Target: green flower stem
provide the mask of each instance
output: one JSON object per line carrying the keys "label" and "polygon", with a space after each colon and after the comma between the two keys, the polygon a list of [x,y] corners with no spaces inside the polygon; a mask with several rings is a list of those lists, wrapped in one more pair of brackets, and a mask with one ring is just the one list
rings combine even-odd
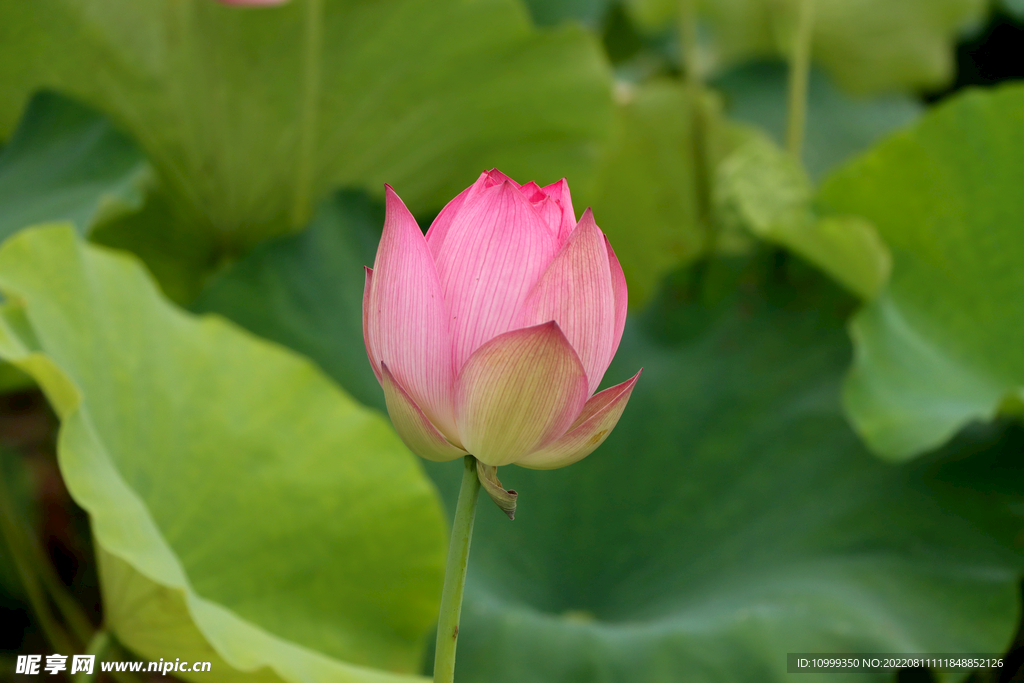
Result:
{"label": "green flower stem", "polygon": [[434,683],[453,683],[456,650],[466,574],[477,501],[480,487],[475,458],[470,455],[465,457],[463,475],[450,542],[441,601],[434,664]]}
{"label": "green flower stem", "polygon": [[788,150],[796,159],[800,159],[805,126],[807,91],[811,57],[813,18],[815,0],[799,0],[797,23],[789,65],[789,71],[786,144]]}
{"label": "green flower stem", "polygon": [[111,645],[111,638],[109,633],[105,630],[101,629],[96,632],[88,646],[86,654],[94,655],[95,659],[93,669],[91,673],[80,672],[74,676],[74,683],[93,683],[100,668],[100,660],[104,658]]}
{"label": "green flower stem", "polygon": [[30,605],[38,623],[47,639],[57,652],[78,652],[55,618],[31,561],[30,541],[17,524],[14,507],[1,472],[0,475],[0,531],[22,582]]}

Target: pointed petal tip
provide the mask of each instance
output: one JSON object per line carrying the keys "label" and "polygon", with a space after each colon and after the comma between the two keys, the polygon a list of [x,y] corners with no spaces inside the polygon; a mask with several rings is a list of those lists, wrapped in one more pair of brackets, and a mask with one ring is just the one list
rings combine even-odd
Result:
{"label": "pointed petal tip", "polygon": [[598,393],[589,400],[578,418],[564,435],[540,449],[516,461],[516,464],[529,469],[556,469],[570,465],[589,455],[603,443],[617,424],[630,398],[635,385],[643,370],[642,368],[632,378]]}

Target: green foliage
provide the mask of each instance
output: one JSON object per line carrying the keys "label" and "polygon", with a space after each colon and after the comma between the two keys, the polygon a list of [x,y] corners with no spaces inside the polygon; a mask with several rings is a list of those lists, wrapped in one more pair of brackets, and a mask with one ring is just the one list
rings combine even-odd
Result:
{"label": "green foliage", "polygon": [[593,28],[597,28],[614,0],[523,0],[528,8],[534,21],[541,25],[552,25],[572,20]]}
{"label": "green foliage", "polygon": [[891,138],[826,180],[818,200],[824,210],[860,214],[872,222],[892,250],[893,270],[889,286],[852,320],[851,332],[856,345],[855,360],[845,390],[846,407],[856,428],[876,451],[888,458],[903,459],[936,447],[972,420],[989,420],[1002,408],[1024,397],[1024,231],[1024,195],[1020,188],[1024,172],[1023,86],[969,92],[933,110],[912,128]]}
{"label": "green foliage", "polygon": [[13,88],[27,81],[65,91],[101,110],[133,135],[158,171],[169,195],[200,225],[229,249],[244,249],[266,237],[298,229],[308,221],[314,203],[335,184],[355,183],[378,193],[387,181],[416,209],[440,206],[487,166],[498,166],[515,177],[585,176],[610,114],[608,71],[595,42],[583,29],[570,27],[542,34],[532,29],[524,10],[512,0],[461,1],[391,0],[369,3],[335,0],[296,0],[274,8],[238,8],[207,0],[121,0],[82,3],[63,0],[43,0],[31,3],[5,3],[0,10],[0,84]]}
{"label": "green foliage", "polygon": [[[888,467],[871,456],[845,424],[838,400],[841,376],[850,354],[842,325],[848,302],[836,302],[828,289],[804,280],[798,289],[778,284],[709,308],[670,288],[659,305],[631,324],[608,378],[615,382],[643,363],[645,371],[619,424],[600,450],[568,469],[539,473],[507,467],[501,481],[519,492],[519,509],[513,526],[495,510],[483,509],[477,522],[460,646],[459,680],[498,683],[529,680],[588,682],[788,681],[784,652],[1002,651],[1017,627],[1017,581],[1024,557],[1019,541],[1022,475],[1017,463],[1024,436],[1020,429],[982,431],[963,438],[951,449],[908,467]],[[452,506],[454,468],[427,466]],[[892,681],[891,673],[862,677],[863,681]],[[848,680],[822,674],[821,681]]]}
{"label": "green foliage", "polygon": [[636,87],[622,85],[619,92],[616,121],[612,139],[601,161],[594,189],[575,200],[583,206],[592,206],[596,220],[608,236],[625,271],[632,305],[643,303],[654,294],[662,277],[672,269],[699,256],[705,247],[705,233],[699,223],[698,202],[694,156],[693,111],[693,99],[680,84],[662,81]]}
{"label": "green foliage", "polygon": [[[782,651],[1001,651],[1016,627],[1017,576],[1024,562],[1018,539],[1023,472],[1015,464],[1024,436],[1019,429],[990,429],[967,435],[944,452],[902,467],[885,466],[870,455],[844,421],[839,402],[841,378],[850,356],[843,323],[854,303],[804,269],[774,273],[755,258],[754,266],[738,270],[730,261],[713,263],[696,292],[683,285],[694,273],[681,272],[638,321],[633,319],[605,383],[613,383],[644,365],[645,372],[622,419],[606,444],[579,464],[549,473],[502,467],[501,482],[519,491],[521,504],[514,523],[487,503],[478,514],[457,662],[459,681],[787,681]],[[201,301],[276,341],[297,345],[356,394],[381,404],[381,392],[370,372],[358,372],[364,352],[333,341],[358,338],[361,321],[356,307],[314,306],[305,300],[310,291],[339,292],[338,301],[356,300],[363,283],[350,272],[352,256],[313,244],[357,244],[370,235],[361,203],[345,195],[324,206],[312,234],[238,263]],[[453,511],[461,463],[426,464]],[[275,303],[258,317],[237,302],[265,299]],[[314,329],[325,330],[325,339],[313,344]]]}
{"label": "green foliage", "polygon": [[40,93],[30,103],[17,131],[0,153],[0,241],[27,225],[43,221],[64,220],[72,222],[81,233],[88,233],[95,224],[138,209],[142,203],[142,190],[148,175],[148,166],[132,142],[102,119],[80,105],[51,93]]}
{"label": "green foliage", "polygon": [[159,284],[163,293],[176,303],[185,304],[192,301],[203,288],[207,280],[225,260],[224,244],[200,222],[196,221],[186,206],[174,197],[166,185],[156,182],[148,185],[141,210],[121,215],[97,225],[89,237],[92,242],[114,248],[130,251],[140,258]]}
{"label": "green foliage", "polygon": [[[1019,620],[1024,493],[1024,313],[1023,86],[968,94],[924,114],[914,92],[949,78],[954,33],[985,10],[985,0],[817,0],[803,157],[798,161],[778,147],[786,116],[786,68],[769,60],[789,52],[796,0],[699,1],[699,69],[682,81],[676,0],[293,0],[277,7],[241,7],[211,0],[36,0],[0,3],[0,139],[8,138],[16,113],[39,88],[0,161],[0,391],[37,383],[62,419],[57,447],[63,478],[91,521],[106,626],[137,657],[211,661],[218,682],[414,682],[437,611],[444,546],[443,505],[454,506],[459,464],[419,463],[382,418],[383,394],[366,360],[361,331],[363,266],[372,264],[384,216],[374,197],[390,182],[418,215],[429,215],[488,167],[544,183],[568,177],[578,212],[590,205],[624,265],[633,312],[606,385],[646,368],[621,421],[602,448],[577,465],[548,473],[502,467],[501,480],[521,493],[515,523],[487,503],[478,514],[459,648],[459,683],[739,683],[788,680],[783,654],[790,651],[999,652],[1010,643]],[[809,263],[861,298],[841,292]]]}
{"label": "green foliage", "polygon": [[[869,147],[885,134],[910,124],[920,113],[922,107],[912,95],[892,92],[869,98],[852,97],[842,92],[823,71],[811,69],[806,105],[807,113],[802,159],[810,176],[816,180],[836,166]],[[726,102],[726,110],[731,118],[757,126],[780,144],[784,141],[786,121],[787,68],[782,62],[759,62],[732,69],[713,81],[712,85],[721,92]]]}
{"label": "green foliage", "polygon": [[[33,495],[34,483],[30,472],[23,458],[3,447],[0,451],[0,513],[7,518],[5,522],[21,528],[32,529],[37,525],[39,510]],[[8,548],[10,541],[4,533],[5,529],[0,525],[0,547],[4,548],[0,555],[0,606],[11,609],[13,599],[24,597],[24,587],[14,559]]]}
{"label": "green foliage", "polygon": [[423,636],[436,614],[445,532],[436,498],[417,463],[378,414],[363,409],[304,360],[253,337],[218,318],[196,319],[166,303],[135,260],[83,244],[66,225],[24,230],[0,248],[0,288],[8,299],[0,316],[0,355],[34,376],[62,419],[58,445],[61,471],[75,500],[89,513],[100,557],[107,624],[122,642],[144,656],[215,661],[217,680],[301,681],[412,681],[376,669],[410,672],[418,667]]}
{"label": "green foliage", "polygon": [[714,188],[719,218],[725,228],[741,226],[760,238],[786,247],[817,265],[852,292],[866,299],[874,296],[886,281],[891,267],[891,259],[886,247],[871,224],[858,216],[816,216],[811,207],[813,191],[805,172],[793,157],[762,136],[753,136],[720,164]]}
{"label": "green foliage", "polygon": [[302,233],[266,242],[214,279],[192,305],[193,311],[219,313],[255,333],[283,344],[315,360],[350,393],[363,404],[385,411],[384,398],[367,358],[361,331],[364,266],[372,266],[384,218],[382,207],[358,192],[344,191],[322,202],[311,225]]}
{"label": "green foliage", "polygon": [[[987,0],[816,0],[814,4],[813,59],[827,70],[842,87],[853,92],[884,92],[900,89],[917,89],[941,86],[953,76],[953,56],[951,45],[958,31],[964,26],[982,19],[987,9]],[[709,59],[720,68],[754,58],[786,56],[790,53],[798,0],[700,0],[700,10],[710,29],[711,38],[706,48]],[[634,17],[642,26],[655,27],[670,23],[679,5],[675,0],[624,0]]]}

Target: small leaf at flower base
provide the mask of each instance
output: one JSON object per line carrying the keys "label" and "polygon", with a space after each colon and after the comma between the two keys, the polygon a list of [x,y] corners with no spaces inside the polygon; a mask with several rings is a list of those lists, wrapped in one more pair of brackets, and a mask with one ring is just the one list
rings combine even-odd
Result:
{"label": "small leaf at flower base", "polygon": [[32,99],[16,132],[0,153],[0,241],[24,227],[40,222],[68,220],[82,233],[87,235],[96,223],[139,210],[142,204],[144,188],[150,173],[148,164],[132,142],[101,117],[81,105],[52,93],[42,92]]}
{"label": "small leaf at flower base", "polygon": [[1024,232],[1024,192],[1020,192],[1024,169],[1023,86],[1011,85],[989,91],[968,91],[931,110],[917,125],[887,140],[831,176],[820,189],[819,204],[828,211],[857,213],[872,221],[893,252],[893,274],[887,289],[852,320],[851,332],[857,350],[845,390],[846,407],[856,428],[879,455],[900,461],[936,447],[973,420],[990,421],[1010,400],[1024,395]]}
{"label": "small leaf at flower base", "polygon": [[[220,318],[190,316],[164,300],[135,258],[83,243],[67,224],[26,229],[0,247],[0,288],[8,301],[0,311],[0,355],[34,377],[62,420],[57,446],[61,471],[72,497],[88,512],[99,556],[106,623],[119,640],[144,659],[175,658],[216,662],[215,680],[285,683],[413,683],[425,635],[436,617],[443,562],[444,524],[433,490],[381,415],[361,408],[306,360],[256,338]],[[197,683],[210,673],[184,675]]]}
{"label": "small leaf at flower base", "polygon": [[518,495],[516,491],[505,489],[497,477],[496,466],[486,465],[477,459],[476,464],[479,481],[487,494],[502,512],[506,514],[510,519],[514,521]]}

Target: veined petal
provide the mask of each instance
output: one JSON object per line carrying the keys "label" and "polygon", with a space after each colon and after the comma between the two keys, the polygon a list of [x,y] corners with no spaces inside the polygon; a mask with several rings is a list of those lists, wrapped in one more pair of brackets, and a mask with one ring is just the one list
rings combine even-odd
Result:
{"label": "veined petal", "polygon": [[624,329],[628,308],[628,296],[626,280],[621,266],[607,237],[605,237],[605,243],[608,255],[615,302],[615,331],[612,352],[612,358],[618,348]]}
{"label": "veined petal", "polygon": [[410,212],[389,185],[386,189],[386,215],[384,228],[373,269],[364,298],[364,337],[372,364],[376,369],[383,361],[416,404],[442,433],[452,437],[456,434],[453,413],[453,369],[451,363],[451,348],[446,309],[435,267],[424,237]]}
{"label": "veined petal", "polygon": [[535,204],[545,199],[547,195],[535,181],[530,181],[520,187],[520,191],[528,201]]}
{"label": "veined petal", "polygon": [[437,270],[444,298],[449,307],[453,368],[457,374],[467,360],[483,343],[513,328],[513,321],[524,300],[557,251],[556,239],[543,224],[534,208],[511,182],[505,181],[468,196],[455,216],[441,245],[437,260]]}
{"label": "veined petal", "polygon": [[562,218],[562,211],[560,206],[553,200],[549,197],[541,195],[541,199],[533,204],[534,208],[542,222],[547,228],[552,236],[557,240],[561,226]]}
{"label": "veined petal", "polygon": [[563,245],[576,227],[577,223],[567,182],[564,178],[541,189],[545,194],[561,208],[561,220],[558,232],[558,242],[559,246]]}
{"label": "veined petal", "polygon": [[482,173],[475,182],[450,201],[437,216],[427,231],[426,239],[432,255],[436,260],[454,218],[468,197],[488,188],[508,181],[518,188],[518,183],[496,169],[492,169]]}
{"label": "veined petal", "polygon": [[586,375],[580,361],[556,323],[550,322],[541,325],[507,332],[481,346],[467,362],[456,383],[456,420],[463,447],[487,465],[500,466],[514,462],[564,433],[583,409],[588,395]]}
{"label": "veined petal", "polygon": [[365,273],[365,278],[362,311],[362,325],[365,345],[369,361],[378,382],[382,382],[382,377],[381,372],[374,358],[375,353],[371,348],[369,330],[370,292],[371,294],[373,270],[368,267],[364,267]]}
{"label": "veined petal", "polygon": [[616,345],[616,307],[611,268],[605,239],[588,209],[571,235],[524,302],[516,321],[516,327],[527,327],[551,320],[555,320],[578,355],[588,376],[588,395],[595,391],[612,359]]}
{"label": "veined petal", "polygon": [[426,234],[426,239],[428,246],[435,261],[453,220],[468,195],[473,192],[486,176],[484,172],[474,184],[464,190],[449,202],[434,219]]}
{"label": "veined petal", "polygon": [[467,453],[449,442],[433,425],[391,373],[386,364],[382,362],[380,371],[388,412],[395,430],[412,452],[426,459],[442,462],[464,457]]}
{"label": "veined petal", "polygon": [[540,449],[520,458],[515,462],[520,466],[533,469],[555,469],[569,465],[587,456],[602,444],[617,423],[630,397],[632,391],[642,371],[627,381],[598,393],[587,402],[581,414],[564,435]]}

